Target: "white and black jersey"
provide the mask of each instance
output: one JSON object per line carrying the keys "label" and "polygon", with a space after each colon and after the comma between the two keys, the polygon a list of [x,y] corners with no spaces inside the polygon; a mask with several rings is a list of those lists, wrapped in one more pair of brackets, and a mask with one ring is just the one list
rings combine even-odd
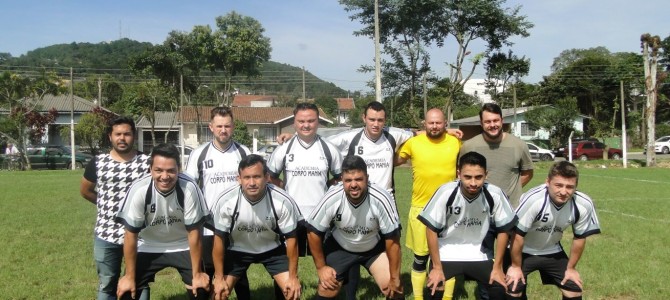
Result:
{"label": "white and black jersey", "polygon": [[306,220],[308,229],[322,236],[330,230],[335,241],[344,249],[351,252],[365,252],[374,248],[382,238],[386,239],[396,236],[400,236],[401,227],[399,218],[393,197],[383,188],[373,183],[368,185],[368,192],[363,201],[355,205],[349,201],[344,191],[344,185],[340,183],[329,190]]}
{"label": "white and black jersey", "polygon": [[[209,208],[211,207],[216,198],[227,188],[238,184],[237,178],[239,174],[238,169],[240,161],[250,153],[249,149],[246,146],[233,142],[224,150],[217,148],[215,144],[211,141],[193,150],[190,156],[186,168],[185,173],[192,177],[198,184],[204,195]],[[205,230],[204,235],[212,235],[211,230]]]}
{"label": "white and black jersey", "polygon": [[180,174],[175,188],[168,193],[163,193],[156,189],[151,175],[138,179],[130,188],[122,208],[117,217],[117,221],[123,224],[128,231],[139,233],[138,252],[160,253],[184,251],[189,249],[188,238],[188,230],[200,227],[207,221],[209,214],[203,195],[193,180],[188,175]]}
{"label": "white and black jersey", "polygon": [[239,185],[228,188],[217,198],[211,210],[213,215],[212,221],[215,234],[224,238],[228,238],[230,242],[229,250],[255,254],[263,253],[274,249],[281,245],[283,237],[290,237],[295,236],[298,223],[303,219],[299,209],[291,197],[283,190],[271,184],[267,184],[264,196],[256,202],[248,201]]}
{"label": "white and black jersey", "polygon": [[522,252],[533,255],[544,255],[556,253],[563,251],[560,242],[564,231],[568,226],[572,226],[572,230],[575,238],[584,238],[591,235],[600,233],[600,227],[593,202],[586,194],[576,191],[571,199],[561,206],[556,206],[550,197],[545,183],[528,191],[522,195],[520,204],[516,211],[519,221],[516,227],[517,233],[524,236],[524,245]]}
{"label": "white and black jersey", "polygon": [[305,144],[298,136],[294,136],[276,149],[273,153],[268,162],[268,167],[271,174],[274,178],[279,178],[280,174],[284,171],[284,188],[299,206],[304,215],[308,215],[324,195],[327,189],[327,182],[330,174],[337,178],[341,175],[342,156],[335,146],[317,136],[311,144]]}
{"label": "white and black jersey", "polygon": [[126,162],[119,162],[113,159],[109,153],[97,155],[94,159],[90,161],[85,170],[84,175],[85,179],[95,184],[97,196],[96,204],[97,206],[97,213],[96,222],[94,230],[97,237],[105,241],[119,245],[123,244],[124,236],[124,229],[123,225],[116,222],[115,219],[121,207],[127,191],[134,181],[149,173],[148,156],[139,152],[134,158]]}
{"label": "white and black jersey", "polygon": [[336,146],[340,151],[342,156],[351,155],[356,155],[361,157],[365,160],[370,181],[383,187],[392,194],[394,190],[393,174],[394,166],[394,157],[395,153],[402,144],[415,135],[411,132],[397,128],[392,128],[384,129],[381,136],[377,139],[373,140],[368,136],[363,128],[345,131],[327,138],[327,140]]}
{"label": "white and black jersey", "polygon": [[511,231],[517,223],[517,219],[504,193],[499,187],[489,184],[485,184],[480,194],[473,199],[468,199],[462,194],[459,180],[441,185],[419,215],[418,219],[427,226],[428,230],[432,230],[438,234],[439,253],[441,261],[485,261],[493,258],[492,250],[481,246],[490,227],[497,232]]}

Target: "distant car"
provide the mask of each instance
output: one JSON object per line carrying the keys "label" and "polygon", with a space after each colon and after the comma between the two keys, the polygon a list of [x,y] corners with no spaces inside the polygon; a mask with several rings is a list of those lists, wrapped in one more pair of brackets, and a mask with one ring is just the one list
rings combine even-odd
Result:
{"label": "distant car", "polygon": [[528,142],[527,141],[527,145],[533,161],[553,161],[555,157],[555,155],[550,150],[542,148],[532,143]]}
{"label": "distant car", "polygon": [[[28,147],[26,152],[32,169],[71,169],[72,160],[71,159],[71,148],[67,146],[57,145],[40,145],[36,146]],[[84,167],[94,157],[90,154],[78,151],[75,151],[75,168],[79,169]]]}
{"label": "distant car", "polygon": [[664,136],[657,139],[654,144],[654,150],[656,153],[669,154],[670,152],[670,136]]}
{"label": "distant car", "polygon": [[[579,159],[585,161],[591,159],[603,159],[603,154],[607,147],[606,145],[600,142],[588,141],[581,141],[572,144],[572,155],[573,159]],[[616,160],[622,158],[622,150],[617,148],[609,148],[607,151],[607,157],[610,159],[614,159]],[[568,157],[567,148],[564,152],[564,156]]]}
{"label": "distant car", "polygon": [[279,145],[273,144],[267,144],[269,145],[265,145],[258,149],[259,150],[255,153],[257,154],[264,158],[264,160],[268,160],[274,151],[278,146]]}
{"label": "distant car", "polygon": [[[566,152],[565,149],[567,146],[567,144],[565,144],[553,149],[553,154],[557,157],[563,157],[565,152]],[[599,142],[599,140],[595,138],[574,138],[576,139],[572,139],[572,144],[576,143],[580,141],[586,141]]]}

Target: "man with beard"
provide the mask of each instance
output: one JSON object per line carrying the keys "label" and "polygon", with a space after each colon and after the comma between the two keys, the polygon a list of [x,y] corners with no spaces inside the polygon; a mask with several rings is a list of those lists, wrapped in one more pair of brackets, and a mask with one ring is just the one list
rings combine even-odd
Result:
{"label": "man with beard", "polygon": [[[554,164],[550,169],[545,183],[529,190],[521,198],[521,202],[516,212],[519,218],[515,236],[511,251],[511,265],[507,272],[507,282],[512,299],[527,299],[525,291],[527,275],[535,271],[539,271],[543,284],[554,284],[561,290],[564,299],[582,299],[582,281],[576,266],[580,259],[585,247],[586,237],[600,233],[600,227],[593,202],[588,195],[576,190],[579,176],[577,168],[566,160]],[[572,230],[573,238],[569,258],[560,243],[564,233],[570,226]]]}
{"label": "man with beard", "polygon": [[[114,221],[128,189],[133,181],[147,174],[149,170],[148,156],[133,149],[136,130],[134,121],[128,117],[120,117],[111,121],[106,128],[106,132],[112,147],[111,152],[97,155],[87,166],[80,184],[80,192],[83,198],[97,205],[97,214],[94,234],[94,257],[99,280],[97,300],[116,299],[116,289],[121,270],[123,251],[124,230],[123,225]],[[143,295],[141,299],[148,299],[148,288]]]}
{"label": "man with beard", "polygon": [[[408,222],[408,235],[406,239],[406,245],[414,252],[414,262],[412,266],[411,277],[414,299],[423,299],[423,291],[426,279],[426,269],[429,253],[426,237],[426,226],[416,218],[439,186],[456,178],[456,170],[457,158],[461,142],[456,138],[446,133],[446,123],[444,113],[436,107],[427,112],[424,123],[426,134],[417,136],[410,139],[402,146],[396,157],[396,165],[401,165],[411,158],[412,164],[413,184],[411,205]],[[453,293],[454,280],[449,280],[446,287],[445,297],[450,298]]]}
{"label": "man with beard", "polygon": [[[383,294],[388,298],[402,298],[403,290],[400,280],[401,251],[399,241],[401,230],[398,214],[392,196],[383,188],[369,182],[366,163],[361,157],[353,155],[345,157],[342,164],[342,183],[330,189],[312,212],[307,221],[309,243],[319,279],[317,299],[335,299],[350,269],[364,266],[374,278]],[[330,233],[329,237],[324,240],[326,233]]]}
{"label": "man with beard", "polygon": [[533,178],[533,163],[526,143],[517,137],[509,133],[503,132],[503,123],[502,110],[497,104],[491,103],[487,103],[482,106],[479,114],[482,133],[464,142],[460,153],[465,153],[474,151],[484,155],[489,163],[487,181],[502,188],[509,198],[510,203],[514,209],[518,206],[523,187]]}
{"label": "man with beard", "polygon": [[[485,182],[487,170],[487,161],[480,153],[471,152],[461,155],[458,166],[458,180],[441,185],[417,218],[429,228],[426,232],[431,261],[427,289],[431,299],[442,299],[442,282],[459,274],[474,279],[488,290],[491,299],[505,299],[505,280],[502,266],[503,254],[508,242],[508,235],[517,223],[517,218],[500,188]],[[496,232],[496,243],[495,260],[493,250],[481,246],[489,230]]]}
{"label": "man with beard", "polygon": [[[240,161],[250,153],[247,147],[236,142],[232,139],[234,130],[234,121],[231,109],[227,107],[216,107],[211,110],[209,128],[213,136],[213,140],[198,147],[191,153],[186,168],[185,173],[194,178],[202,190],[209,208],[212,207],[218,196],[227,188],[238,184],[238,168]],[[204,229],[202,242],[203,248],[203,259],[205,271],[212,280],[214,273],[212,254],[214,237],[212,230]],[[250,299],[249,283],[246,274],[241,275],[235,286],[235,292],[238,299]]]}
{"label": "man with beard", "polygon": [[189,299],[208,299],[209,281],[208,275],[202,271],[201,250],[201,238],[203,226],[210,216],[202,193],[190,176],[180,173],[180,153],[173,144],[159,144],[153,148],[149,160],[150,174],[135,181],[129,189],[121,209],[115,220],[125,226],[123,251],[125,262],[125,275],[118,280],[117,296],[122,299],[134,299],[139,290],[146,289],[150,282],[154,281],[156,273],[168,267],[177,269],[188,291]]}

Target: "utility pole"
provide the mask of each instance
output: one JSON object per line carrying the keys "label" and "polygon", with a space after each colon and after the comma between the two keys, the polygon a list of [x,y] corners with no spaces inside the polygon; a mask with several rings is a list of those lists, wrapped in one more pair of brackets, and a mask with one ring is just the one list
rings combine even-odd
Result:
{"label": "utility pole", "polygon": [[517,130],[517,97],[515,85],[512,85],[513,95],[513,125],[513,134],[516,133],[518,134]]}
{"label": "utility pole", "polygon": [[184,131],[184,127],[183,122],[184,124],[183,107],[183,75],[180,75],[180,106],[179,110],[180,126],[180,139],[179,137],[181,152],[181,157],[182,165],[184,165],[184,151],[185,147]]}
{"label": "utility pole", "polygon": [[73,69],[71,66],[70,71],[70,79],[69,94],[71,105],[71,110],[70,115],[71,119],[70,130],[70,136],[71,156],[71,160],[70,164],[73,171],[76,167],[75,146],[75,142],[74,119],[74,109],[73,86]]}
{"label": "utility pole", "polygon": [[302,70],[302,95],[303,101],[301,102],[306,102],[305,82],[305,69],[303,65]]}
{"label": "utility pole", "polygon": [[101,108],[103,106],[102,93],[102,82],[101,78],[98,78],[98,104]]}
{"label": "utility pole", "polygon": [[376,101],[381,103],[383,102],[381,90],[381,67],[380,60],[379,29],[379,17],[378,0],[375,0],[374,9],[374,21],[375,27],[374,25],[375,30],[374,34],[375,52],[375,97]]}
{"label": "utility pole", "polygon": [[620,83],[620,88],[621,116],[621,120],[622,140],[622,153],[623,167],[627,169],[627,142],[626,123],[625,114],[624,97],[624,93],[623,80],[621,80]]}
{"label": "utility pole", "polygon": [[426,72],[425,74],[424,72],[422,81],[423,91],[423,105],[424,119],[426,118],[427,110],[427,97],[426,78]]}

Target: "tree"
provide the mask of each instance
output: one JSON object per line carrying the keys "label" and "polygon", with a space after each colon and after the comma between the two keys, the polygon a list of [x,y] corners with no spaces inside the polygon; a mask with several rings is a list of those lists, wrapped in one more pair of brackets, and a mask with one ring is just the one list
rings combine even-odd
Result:
{"label": "tree", "polygon": [[329,117],[333,117],[337,118],[338,112],[338,105],[337,101],[333,98],[328,96],[320,96],[315,99],[315,104],[323,110]]}
{"label": "tree", "polygon": [[157,145],[155,130],[156,118],[156,111],[168,111],[173,112],[177,110],[179,106],[177,95],[174,90],[157,80],[152,80],[137,84],[134,88],[127,92],[131,107],[132,115],[145,117],[150,124],[151,128],[152,145]]}
{"label": "tree", "polygon": [[550,142],[553,147],[557,147],[564,143],[568,140],[571,132],[575,131],[574,124],[574,120],[579,114],[577,107],[577,98],[565,98],[557,100],[554,107],[547,106],[537,107],[526,112],[525,117],[527,122],[531,128],[535,130],[540,129],[544,129],[550,131]]}
{"label": "tree", "polygon": [[641,46],[643,51],[643,55],[645,82],[647,99],[647,103],[645,109],[647,120],[647,141],[646,150],[647,154],[646,163],[647,167],[652,167],[656,165],[656,160],[653,141],[655,140],[655,113],[657,101],[657,94],[658,90],[657,81],[657,73],[658,55],[661,42],[659,36],[652,36],[648,33],[641,36]]}
{"label": "tree", "polygon": [[237,142],[250,148],[253,142],[253,137],[249,134],[248,129],[245,123],[239,120],[235,119],[234,122],[235,129],[233,133],[233,140]]}
{"label": "tree", "polygon": [[[99,106],[96,106],[91,112],[83,114],[74,128],[75,135],[75,139],[79,141],[88,147],[91,155],[97,155],[101,146],[108,142],[106,132],[106,128],[109,121],[113,119],[115,115],[103,109]],[[65,140],[69,141],[70,135],[70,127],[61,127],[61,135]]]}
{"label": "tree", "polygon": [[[527,75],[529,73],[530,63],[530,59],[526,59],[525,56],[520,58],[514,54],[510,49],[506,56],[503,52],[490,53],[485,66],[487,73],[487,78],[486,83],[487,91],[498,104],[503,108],[510,107],[509,102],[510,98],[506,97],[499,97],[500,94],[505,94],[509,83],[518,82],[520,77]],[[501,86],[501,93],[498,93],[498,87]]]}

